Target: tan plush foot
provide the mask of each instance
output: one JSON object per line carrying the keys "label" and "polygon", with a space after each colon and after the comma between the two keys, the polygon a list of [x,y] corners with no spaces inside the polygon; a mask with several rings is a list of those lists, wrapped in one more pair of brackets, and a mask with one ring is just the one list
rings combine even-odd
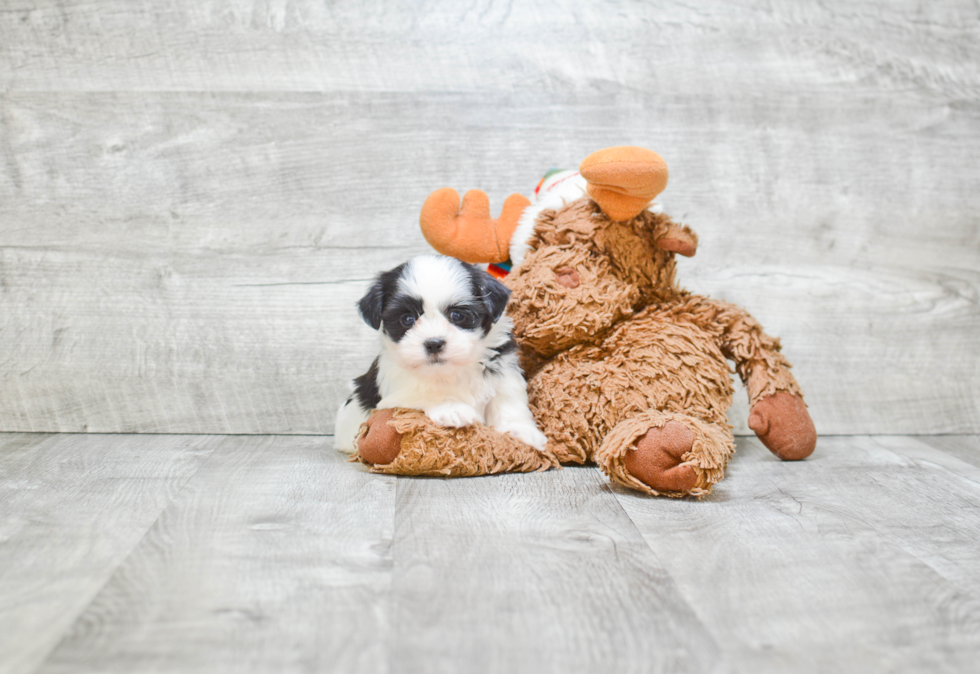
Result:
{"label": "tan plush foot", "polygon": [[808,457],[815,449],[817,438],[816,430],[805,404],[801,398],[785,391],[781,391],[756,402],[753,406],[747,423],[767,448],[782,460],[799,460]]}
{"label": "tan plush foot", "polygon": [[402,435],[395,430],[389,423],[394,415],[393,410],[385,409],[375,412],[367,421],[368,431],[358,442],[358,455],[367,463],[374,465],[386,465],[394,461],[400,452]]}
{"label": "tan plush foot", "polygon": [[689,495],[699,497],[707,495],[715,484],[724,477],[724,469],[735,448],[730,426],[722,422],[710,422],[683,414],[652,409],[620,421],[606,436],[592,458],[612,480],[626,487],[655,495],[678,497]]}
{"label": "tan plush foot", "polygon": [[359,451],[352,459],[371,464],[373,472],[395,475],[417,475],[453,477],[484,475],[505,472],[528,472],[558,467],[558,463],[549,448],[539,451],[509,435],[479,423],[460,428],[439,427],[423,411],[398,408],[378,411],[363,425]]}
{"label": "tan plush foot", "polygon": [[683,455],[691,451],[695,438],[694,432],[682,423],[675,421],[668,421],[664,426],[651,428],[646,434],[637,441],[635,448],[627,451],[624,460],[625,467],[631,475],[655,490],[665,492],[688,492],[698,484],[698,475],[690,465],[681,465]]}

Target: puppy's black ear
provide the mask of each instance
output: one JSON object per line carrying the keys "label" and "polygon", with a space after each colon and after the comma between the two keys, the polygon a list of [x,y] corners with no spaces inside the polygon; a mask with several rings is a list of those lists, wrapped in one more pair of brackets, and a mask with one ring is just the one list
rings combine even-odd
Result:
{"label": "puppy's black ear", "polygon": [[477,270],[477,282],[480,289],[480,293],[491,314],[494,323],[503,315],[510,295],[510,290],[487,272],[482,270]]}
{"label": "puppy's black ear", "polygon": [[404,263],[377,276],[374,283],[365,295],[359,300],[358,305],[360,315],[366,323],[376,330],[380,329],[382,322],[382,315],[385,301],[395,293],[399,279],[407,263]]}
{"label": "puppy's black ear", "polygon": [[384,296],[384,285],[381,279],[378,278],[363,297],[358,301],[358,310],[363,320],[374,329],[378,330],[381,326],[382,315]]}

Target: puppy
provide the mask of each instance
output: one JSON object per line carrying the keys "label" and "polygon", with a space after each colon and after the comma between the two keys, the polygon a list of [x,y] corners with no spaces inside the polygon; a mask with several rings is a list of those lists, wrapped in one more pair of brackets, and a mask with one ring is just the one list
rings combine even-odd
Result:
{"label": "puppy", "polygon": [[510,291],[487,272],[447,256],[422,255],[379,275],[359,304],[359,312],[366,323],[379,332],[382,350],[367,372],[354,380],[354,392],[339,409],[335,429],[335,446],[342,451],[355,452],[358,429],[373,409],[402,407],[421,410],[439,426],[460,427],[482,422],[542,451],[547,438],[538,430],[528,406],[526,384],[518,363],[511,319],[503,314]]}

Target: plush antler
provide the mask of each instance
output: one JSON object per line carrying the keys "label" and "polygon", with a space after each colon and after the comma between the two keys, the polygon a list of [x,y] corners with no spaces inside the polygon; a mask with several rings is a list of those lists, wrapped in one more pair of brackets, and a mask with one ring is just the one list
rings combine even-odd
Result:
{"label": "plush antler", "polygon": [[619,146],[598,151],[586,158],[580,166],[580,173],[588,182],[587,191],[609,219],[617,222],[629,220],[640,214],[667,185],[668,173],[666,163],[658,154],[643,148],[627,146]]}
{"label": "plush antler", "polygon": [[522,212],[531,202],[519,194],[512,194],[505,201],[500,217],[493,220],[490,216],[489,199],[483,191],[470,190],[464,195],[461,206],[458,193],[453,188],[443,188],[432,193],[423,205],[420,216],[420,224],[426,240],[439,252],[470,263],[496,263],[505,262],[509,256],[510,239],[516,228]]}

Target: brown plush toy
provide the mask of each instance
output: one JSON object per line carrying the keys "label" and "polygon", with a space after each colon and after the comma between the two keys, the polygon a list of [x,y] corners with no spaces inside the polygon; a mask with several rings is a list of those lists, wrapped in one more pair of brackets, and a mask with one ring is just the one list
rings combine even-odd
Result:
{"label": "brown plush toy", "polygon": [[485,193],[468,192],[460,208],[458,193],[448,188],[433,193],[422,207],[421,224],[427,239],[441,252],[471,262],[491,262],[491,272],[509,258],[514,266],[503,282],[513,291],[507,311],[513,317],[534,416],[550,443],[542,453],[483,426],[452,430],[435,426],[422,413],[400,410],[379,412],[364,425],[357,457],[378,471],[407,475],[476,475],[511,470],[543,470],[555,465],[594,462],[615,482],[648,493],[675,496],[707,494],[722,477],[735,445],[726,414],[733,396],[729,359],[748,390],[751,408],[749,426],[775,455],[786,460],[804,459],[814,451],[817,435],[798,386],[776,339],[765,334],[753,317],[735,305],[688,293],[675,283],[675,255],[695,255],[697,235],[649,205],[667,184],[667,167],[658,155],[642,148],[614,147],[592,154],[577,171],[551,172],[538,187],[534,205],[515,195],[509,198],[500,219],[491,220]]}

